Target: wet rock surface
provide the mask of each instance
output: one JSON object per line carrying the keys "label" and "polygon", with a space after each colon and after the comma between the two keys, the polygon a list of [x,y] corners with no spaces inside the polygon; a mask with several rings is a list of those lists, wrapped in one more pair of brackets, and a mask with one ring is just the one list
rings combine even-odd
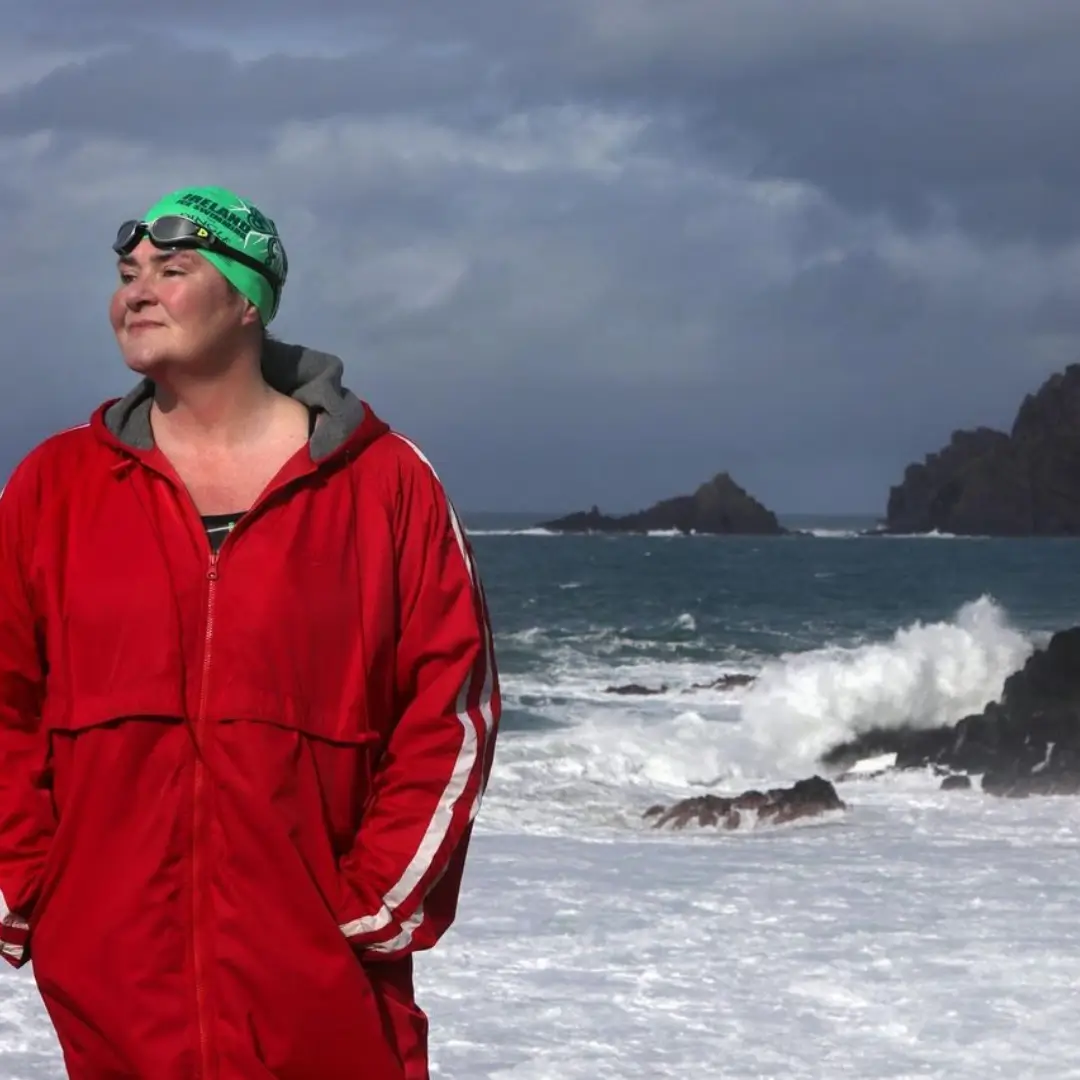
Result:
{"label": "wet rock surface", "polygon": [[684,799],[668,807],[657,805],[646,810],[643,816],[652,821],[656,828],[682,829],[689,826],[736,829],[750,820],[780,824],[846,809],[846,803],[840,799],[832,783],[817,775],[798,781],[789,788],[776,788],[765,791],[751,790],[730,797],[710,794]]}

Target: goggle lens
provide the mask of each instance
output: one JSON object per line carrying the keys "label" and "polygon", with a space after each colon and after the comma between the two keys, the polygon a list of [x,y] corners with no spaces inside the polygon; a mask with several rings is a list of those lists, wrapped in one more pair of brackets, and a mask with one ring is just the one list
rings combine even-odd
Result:
{"label": "goggle lens", "polygon": [[129,255],[145,235],[155,246],[164,248],[175,247],[206,248],[238,261],[262,274],[277,291],[280,287],[280,280],[276,274],[262,263],[248,255],[229,246],[198,223],[179,215],[166,215],[150,223],[136,220],[122,222],[112,248],[118,255]]}

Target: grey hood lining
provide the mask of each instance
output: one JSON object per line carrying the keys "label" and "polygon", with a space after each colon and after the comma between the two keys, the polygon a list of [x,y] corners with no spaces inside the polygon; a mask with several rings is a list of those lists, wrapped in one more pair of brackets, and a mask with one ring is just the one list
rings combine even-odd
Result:
{"label": "grey hood lining", "polygon": [[[262,359],[263,376],[274,389],[302,403],[316,413],[316,426],[308,444],[312,460],[318,461],[330,456],[348,440],[364,420],[365,410],[360,399],[343,385],[344,364],[337,356],[269,339],[265,344]],[[136,450],[151,450],[154,446],[150,417],[154,394],[154,385],[151,379],[144,379],[124,397],[109,407],[104,414],[105,427],[120,441]]]}

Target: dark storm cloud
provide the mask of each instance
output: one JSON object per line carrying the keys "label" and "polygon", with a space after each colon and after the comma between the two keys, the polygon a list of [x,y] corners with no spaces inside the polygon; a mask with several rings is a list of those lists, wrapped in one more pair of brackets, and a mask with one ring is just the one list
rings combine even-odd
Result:
{"label": "dark storm cloud", "polygon": [[455,100],[469,92],[469,75],[462,68],[425,60],[393,57],[384,52],[315,59],[278,55],[240,63],[225,49],[185,48],[159,38],[152,42],[117,49],[64,66],[35,83],[11,92],[0,99],[0,134],[23,134],[44,129],[155,140],[164,143],[176,139],[203,145],[241,145],[261,142],[269,128],[290,121],[306,121],[350,113],[377,113],[387,108],[403,110]]}
{"label": "dark storm cloud", "polygon": [[[857,211],[885,210],[911,224],[945,214],[989,237],[1036,235],[1048,243],[1080,230],[1080,140],[1068,136],[1075,102],[1080,98],[1080,6],[1071,0],[1039,0],[1022,6],[1000,0],[957,0],[947,5],[895,0],[860,7],[836,0],[796,8],[770,0],[724,4],[678,1],[667,5],[591,0],[525,5],[479,0],[453,5],[353,5],[325,0],[307,4],[219,5],[203,0],[185,6],[182,30],[218,44],[219,52],[191,53],[167,46],[161,37],[179,24],[173,9],[118,0],[89,5],[54,0],[21,17],[28,29],[67,41],[140,42],[138,46],[61,73],[5,103],[0,122],[8,131],[42,123],[143,134],[198,70],[200,93],[219,102],[206,138],[255,135],[264,123],[358,111],[454,107],[485,121],[483,101],[490,92],[533,105],[563,100],[569,92],[595,100],[679,109],[696,125],[698,150],[724,153],[739,145],[759,175],[800,177]],[[276,25],[355,54],[314,60],[278,55],[241,66],[227,52]],[[176,115],[180,127],[198,122],[198,109]],[[140,108],[131,108],[131,86],[139,86]],[[460,46],[437,52],[436,42]]]}
{"label": "dark storm cloud", "polygon": [[721,467],[780,509],[878,507],[907,460],[937,446],[957,424],[1008,424],[1022,394],[1080,352],[1080,215],[1074,198],[1080,167],[1071,116],[1080,100],[1080,4],[1042,0],[890,0],[794,5],[773,0],[568,0],[393,4],[191,2],[177,9],[117,0],[43,0],[34,6],[0,0],[0,219],[10,223],[0,275],[0,308],[12,356],[35,358],[0,450],[5,470],[26,441],[72,421],[125,384],[103,317],[111,276],[106,242],[114,223],[176,184],[212,179],[256,195],[285,231],[293,271],[278,333],[343,352],[357,387],[432,452],[462,505],[554,508],[599,502],[616,510],[691,486]]}
{"label": "dark storm cloud", "polygon": [[1080,96],[1080,65],[1075,64],[1080,35],[1069,38],[981,52],[944,47],[879,56],[847,55],[732,79],[716,86],[718,104],[704,111],[703,127],[721,133],[730,129],[751,134],[758,146],[757,169],[762,174],[799,176],[821,187],[844,205],[862,211],[887,210],[907,224],[923,224],[945,215],[964,227],[991,238],[1035,237],[1049,244],[1080,233],[1080,141],[1065,137]]}

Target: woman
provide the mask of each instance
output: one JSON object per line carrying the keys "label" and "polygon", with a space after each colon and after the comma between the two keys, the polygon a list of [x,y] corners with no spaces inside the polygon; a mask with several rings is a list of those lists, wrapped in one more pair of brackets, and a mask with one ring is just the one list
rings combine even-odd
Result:
{"label": "woman", "polygon": [[337,358],[270,340],[264,330],[277,309],[288,266],[273,221],[224,188],[175,191],[118,234],[119,281],[109,312],[123,358],[144,379],[126,398],[99,407],[88,425],[51,437],[19,463],[0,501],[0,950],[16,966],[31,959],[72,1078],[386,1080],[427,1077],[426,1019],[413,1000],[411,954],[433,945],[453,920],[470,831],[489,773],[501,705],[483,592],[463,530],[426,458],[344,388]]}

